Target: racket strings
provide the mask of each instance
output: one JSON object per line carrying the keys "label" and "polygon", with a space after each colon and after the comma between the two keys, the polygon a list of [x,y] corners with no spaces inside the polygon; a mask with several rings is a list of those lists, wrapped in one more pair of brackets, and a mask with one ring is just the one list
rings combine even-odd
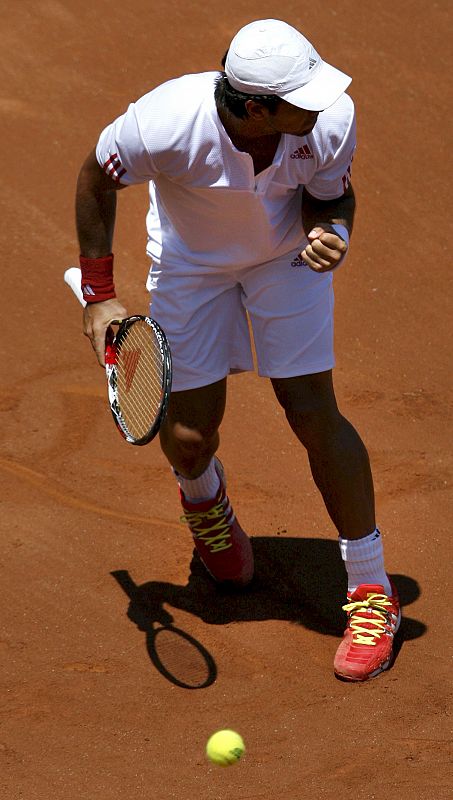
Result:
{"label": "racket strings", "polygon": [[129,329],[127,334],[117,347],[117,397],[121,415],[128,430],[135,439],[139,439],[147,435],[154,424],[160,412],[163,395],[164,372],[163,357],[159,343],[152,327],[144,321],[137,321]]}

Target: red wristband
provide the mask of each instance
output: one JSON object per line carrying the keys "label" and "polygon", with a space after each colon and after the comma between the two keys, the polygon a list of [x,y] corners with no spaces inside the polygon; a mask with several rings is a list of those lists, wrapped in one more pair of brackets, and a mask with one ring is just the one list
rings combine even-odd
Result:
{"label": "red wristband", "polygon": [[99,258],[87,258],[81,255],[79,259],[82,277],[81,278],[81,286],[83,297],[87,304],[105,301],[116,297],[113,276],[113,254],[109,254],[108,256]]}

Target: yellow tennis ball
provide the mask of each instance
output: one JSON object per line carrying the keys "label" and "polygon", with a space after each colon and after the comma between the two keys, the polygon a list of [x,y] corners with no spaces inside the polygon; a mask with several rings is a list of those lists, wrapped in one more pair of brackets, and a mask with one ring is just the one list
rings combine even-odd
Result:
{"label": "yellow tennis ball", "polygon": [[209,739],[206,746],[206,753],[211,762],[223,767],[229,766],[235,763],[241,758],[245,751],[245,747],[244,742],[241,736],[233,730],[226,729],[215,732]]}

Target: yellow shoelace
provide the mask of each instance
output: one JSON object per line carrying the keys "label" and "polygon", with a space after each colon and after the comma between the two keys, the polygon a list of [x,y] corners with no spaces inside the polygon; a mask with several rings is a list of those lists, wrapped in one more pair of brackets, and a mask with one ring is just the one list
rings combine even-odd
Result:
{"label": "yellow shoelace", "polygon": [[[230,539],[230,527],[225,518],[225,510],[221,502],[208,511],[200,512],[201,511],[188,512],[180,517],[181,521],[188,524],[193,534],[197,539],[201,539],[210,549],[212,554],[229,548],[233,545]],[[213,520],[213,524],[207,528],[201,527],[207,520]]]}
{"label": "yellow shoelace", "polygon": [[[392,605],[389,599],[385,594],[369,593],[367,600],[350,602],[342,607],[345,612],[350,613],[349,626],[353,632],[353,639],[354,643],[375,646],[380,636],[385,633],[387,621],[387,607]],[[359,616],[360,612],[371,610],[375,618],[368,617],[366,618]],[[375,626],[373,628],[364,627],[364,623]]]}

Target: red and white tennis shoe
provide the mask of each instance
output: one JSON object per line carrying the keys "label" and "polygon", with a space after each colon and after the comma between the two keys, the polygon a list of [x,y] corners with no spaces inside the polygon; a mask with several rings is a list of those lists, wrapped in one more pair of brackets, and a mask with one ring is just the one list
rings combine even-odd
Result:
{"label": "red and white tennis shoe", "polygon": [[216,457],[216,470],[220,480],[220,487],[214,499],[194,504],[187,501],[181,489],[180,494],[184,514],[181,518],[190,528],[198,554],[207,570],[216,581],[233,583],[239,586],[245,586],[253,579],[254,563],[251,542],[237,521],[226,492],[226,484],[223,466]]}
{"label": "red and white tennis shoe", "polygon": [[399,598],[395,587],[391,582],[392,596],[386,596],[382,585],[361,584],[354,592],[348,594],[348,603],[342,607],[348,614],[348,623],[342,641],[337,651],[334,662],[334,671],[337,676],[348,681],[365,681],[374,677],[389,667],[392,660],[394,636],[400,626],[401,616]]}

